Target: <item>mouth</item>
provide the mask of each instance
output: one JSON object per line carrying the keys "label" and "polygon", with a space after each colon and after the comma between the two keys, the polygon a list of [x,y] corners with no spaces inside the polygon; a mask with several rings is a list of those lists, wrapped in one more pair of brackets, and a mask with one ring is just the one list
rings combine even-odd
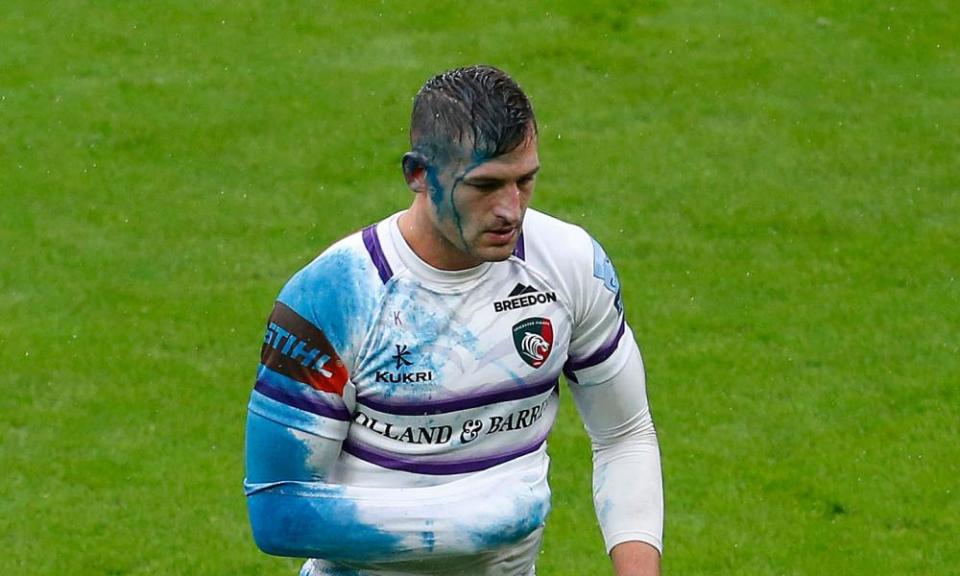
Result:
{"label": "mouth", "polygon": [[498,229],[485,231],[484,235],[486,236],[491,244],[498,245],[505,245],[510,243],[516,234],[517,228],[511,227],[509,228]]}

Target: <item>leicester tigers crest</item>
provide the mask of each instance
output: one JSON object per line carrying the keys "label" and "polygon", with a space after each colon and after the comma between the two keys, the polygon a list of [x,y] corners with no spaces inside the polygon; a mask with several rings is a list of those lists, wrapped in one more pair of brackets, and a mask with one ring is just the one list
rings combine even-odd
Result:
{"label": "leicester tigers crest", "polygon": [[526,363],[534,368],[538,368],[544,364],[552,351],[554,335],[550,319],[537,317],[522,320],[513,326],[513,337],[516,349],[520,356]]}

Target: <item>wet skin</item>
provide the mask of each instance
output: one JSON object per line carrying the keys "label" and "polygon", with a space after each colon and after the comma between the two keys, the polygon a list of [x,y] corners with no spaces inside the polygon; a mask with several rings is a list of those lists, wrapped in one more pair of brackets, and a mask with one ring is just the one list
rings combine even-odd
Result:
{"label": "wet skin", "polygon": [[535,176],[539,168],[536,137],[531,136],[515,149],[500,156],[487,159],[475,159],[469,151],[456,150],[445,164],[431,165],[424,160],[405,163],[405,176],[411,189],[417,193],[409,210],[400,217],[401,232],[412,249],[428,264],[441,270],[459,270],[473,267],[485,262],[506,260],[512,253],[518,240],[524,215],[534,190]]}

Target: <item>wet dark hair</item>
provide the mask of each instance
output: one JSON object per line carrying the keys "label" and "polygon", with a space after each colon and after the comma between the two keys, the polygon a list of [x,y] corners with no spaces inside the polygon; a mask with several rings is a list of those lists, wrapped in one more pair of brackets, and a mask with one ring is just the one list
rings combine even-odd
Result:
{"label": "wet dark hair", "polygon": [[424,156],[427,161],[444,160],[450,153],[451,143],[472,148],[474,159],[488,159],[510,152],[522,144],[525,139],[538,132],[531,103],[518,84],[503,71],[489,65],[475,65],[446,71],[428,80],[416,95],[413,107],[410,136],[412,149]]}

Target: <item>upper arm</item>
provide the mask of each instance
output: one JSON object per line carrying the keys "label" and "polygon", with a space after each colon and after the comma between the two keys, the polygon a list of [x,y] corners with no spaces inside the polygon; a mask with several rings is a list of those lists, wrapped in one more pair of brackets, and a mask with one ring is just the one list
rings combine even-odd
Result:
{"label": "upper arm", "polygon": [[279,299],[267,323],[255,385],[249,401],[246,436],[246,468],[248,485],[284,481],[308,481],[325,477],[339,454],[340,444],[348,432],[351,412],[349,375],[348,369],[316,320],[306,318]]}
{"label": "upper arm", "polygon": [[255,542],[264,552],[281,555],[299,555],[300,551],[290,545],[291,535],[285,518],[311,508],[304,499],[284,496],[276,492],[291,484],[322,482],[329,476],[339,456],[342,443],[348,433],[351,413],[349,371],[320,326],[319,319],[305,317],[284,302],[282,292],[267,322],[256,380],[248,405],[245,445],[245,482],[250,520]]}
{"label": "upper arm", "polygon": [[621,344],[633,339],[626,324],[619,279],[611,261],[597,241],[589,237],[591,244],[590,254],[580,258],[572,275],[576,278],[574,301],[574,326],[569,353],[569,358],[564,367],[564,372],[570,382],[584,385],[605,381],[622,369],[629,355],[629,347]]}
{"label": "upper arm", "polygon": [[353,246],[355,240],[348,239],[331,248],[291,278],[281,291],[266,324],[255,385],[248,406],[246,453],[247,483],[258,483],[317,479],[326,476],[339,454],[340,446],[347,435],[354,406],[354,390],[350,380],[356,353],[375,303],[379,280],[365,253]]}

